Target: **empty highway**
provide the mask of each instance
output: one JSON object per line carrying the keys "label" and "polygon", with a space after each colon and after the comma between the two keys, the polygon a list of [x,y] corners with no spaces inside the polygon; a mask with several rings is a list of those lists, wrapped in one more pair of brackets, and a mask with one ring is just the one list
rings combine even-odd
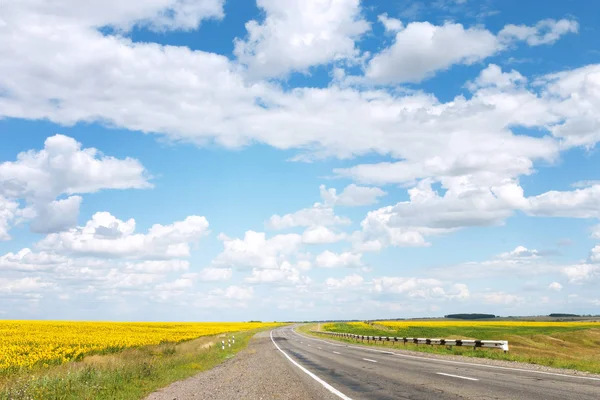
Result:
{"label": "empty highway", "polygon": [[292,327],[285,327],[271,331],[272,344],[288,362],[291,368],[296,368],[307,376],[313,384],[328,391],[328,397],[348,399],[492,399],[563,400],[567,399],[600,400],[600,378],[588,376],[578,376],[495,366],[472,363],[467,359],[463,362],[407,355],[393,350],[361,347],[331,340],[309,337],[294,331]]}

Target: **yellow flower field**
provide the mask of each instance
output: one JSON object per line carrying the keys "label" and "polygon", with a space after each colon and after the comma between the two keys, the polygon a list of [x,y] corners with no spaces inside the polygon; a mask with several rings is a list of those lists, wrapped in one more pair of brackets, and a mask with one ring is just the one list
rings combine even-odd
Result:
{"label": "yellow flower field", "polygon": [[[399,321],[376,321],[375,324],[396,328],[401,328],[410,326],[431,327],[481,327],[485,326],[498,327],[583,327],[600,328],[600,323],[596,322],[586,322],[574,321],[566,322],[544,321],[493,321],[485,320],[487,321],[467,320],[463,321],[447,320],[442,321],[424,320],[403,320]],[[360,326],[363,322],[354,323]]]}
{"label": "yellow flower field", "polygon": [[40,364],[58,364],[78,359],[87,354],[119,351],[125,348],[147,345],[154,345],[166,342],[177,343],[199,337],[280,325],[275,323],[130,323],[108,322],[73,322],[51,321],[0,321],[0,371],[17,367],[30,367]]}

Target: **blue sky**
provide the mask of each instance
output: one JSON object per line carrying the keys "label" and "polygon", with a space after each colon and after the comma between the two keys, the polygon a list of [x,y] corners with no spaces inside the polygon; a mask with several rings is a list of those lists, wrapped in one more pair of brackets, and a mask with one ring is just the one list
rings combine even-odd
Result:
{"label": "blue sky", "polygon": [[357,0],[168,0],[80,2],[7,1],[0,16],[0,274],[0,318],[119,320],[264,320],[438,316],[458,312],[487,312],[502,315],[546,314],[551,312],[600,313],[600,185],[596,145],[600,138],[600,49],[597,42],[599,5],[594,2],[547,1],[543,8],[514,1],[437,0],[429,2]]}

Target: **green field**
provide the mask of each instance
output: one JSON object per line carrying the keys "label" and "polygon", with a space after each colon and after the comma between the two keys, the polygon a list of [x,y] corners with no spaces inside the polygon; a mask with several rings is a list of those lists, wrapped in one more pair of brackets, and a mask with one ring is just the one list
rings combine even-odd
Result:
{"label": "green field", "polygon": [[[600,373],[600,323],[572,322],[567,323],[541,322],[428,321],[381,321],[370,324],[360,323],[342,323],[320,324],[321,330],[378,336],[413,337],[457,339],[509,340],[510,351],[506,354],[500,350],[492,349],[453,347],[406,344],[379,343],[369,345],[380,346],[393,346],[404,349],[432,353],[459,355],[531,363],[560,368],[564,368],[596,373]],[[302,330],[316,329],[317,325],[305,325]],[[355,340],[337,339],[353,342]]]}

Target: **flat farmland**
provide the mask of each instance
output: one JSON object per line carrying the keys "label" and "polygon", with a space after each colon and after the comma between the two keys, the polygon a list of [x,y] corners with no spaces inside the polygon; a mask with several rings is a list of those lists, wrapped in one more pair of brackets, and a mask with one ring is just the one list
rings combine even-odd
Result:
{"label": "flat farmland", "polygon": [[[57,398],[137,398],[171,382],[210,368],[228,358],[245,347],[250,337],[258,331],[281,325],[277,323],[245,322],[222,323],[158,323],[31,321],[0,321],[0,399]],[[226,348],[222,351],[221,340],[225,340]]]}
{"label": "flat farmland", "polygon": [[388,321],[336,323],[321,324],[321,330],[327,331],[379,336],[412,337],[455,339],[509,340],[510,351],[506,353],[495,349],[476,349],[461,347],[452,347],[420,345],[411,344],[394,346],[417,351],[444,354],[449,354],[524,362],[553,367],[564,368],[596,373],[600,373],[600,322],[595,321],[567,322],[539,321],[504,321],[403,320],[399,321]]}

